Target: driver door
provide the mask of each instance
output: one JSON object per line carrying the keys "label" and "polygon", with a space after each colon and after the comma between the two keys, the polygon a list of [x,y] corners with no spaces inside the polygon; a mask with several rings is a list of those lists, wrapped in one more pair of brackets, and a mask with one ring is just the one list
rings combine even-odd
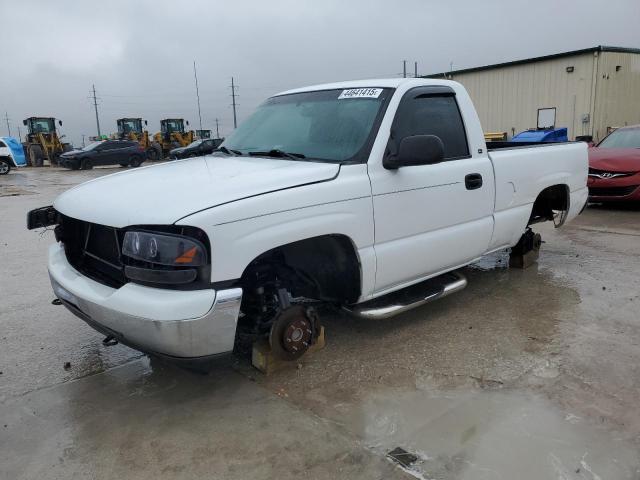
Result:
{"label": "driver door", "polygon": [[488,247],[493,229],[494,183],[492,165],[486,152],[472,152],[468,143],[464,120],[457,103],[454,89],[442,86],[424,86],[411,89],[404,94],[397,109],[384,155],[395,155],[403,138],[415,135],[436,135],[444,143],[444,159],[438,163],[385,169],[381,158],[369,160],[369,172],[373,196],[377,268],[374,292],[379,294],[411,284],[467,263],[481,256]]}
{"label": "driver door", "polygon": [[113,148],[114,146],[113,142],[106,141],[95,149],[95,155],[92,161],[94,166],[107,165],[110,163],[110,159],[113,152]]}

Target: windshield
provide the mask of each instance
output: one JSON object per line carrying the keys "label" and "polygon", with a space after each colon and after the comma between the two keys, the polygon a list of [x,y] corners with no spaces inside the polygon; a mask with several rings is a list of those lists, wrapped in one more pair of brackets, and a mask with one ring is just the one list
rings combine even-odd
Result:
{"label": "windshield", "polygon": [[104,142],[97,141],[99,142],[93,142],[87,145],[83,148],[81,149],[84,151],[89,151],[94,149],[98,146]]}
{"label": "windshield", "polygon": [[55,129],[54,119],[33,119],[30,121],[31,133],[50,133],[54,131]]}
{"label": "windshield", "polygon": [[161,126],[163,132],[167,132],[170,133],[174,132],[178,132],[182,133],[184,130],[184,125],[183,120],[179,120],[167,120],[163,122]]}
{"label": "windshield", "polygon": [[204,141],[202,140],[196,140],[189,144],[188,147],[196,147],[202,143]]}
{"label": "windshield", "polygon": [[137,132],[141,131],[141,120],[125,120],[120,122],[118,126],[120,133],[126,133]]}
{"label": "windshield", "polygon": [[640,128],[633,128],[629,129],[619,129],[614,131],[601,142],[597,147],[606,148],[640,148]]}
{"label": "windshield", "polygon": [[378,115],[385,100],[390,93],[390,89],[374,88],[342,89],[308,92],[272,97],[263,104],[226,139],[222,145],[228,149],[242,153],[280,151],[302,156],[311,159],[338,162],[349,160],[356,156],[366,144]]}

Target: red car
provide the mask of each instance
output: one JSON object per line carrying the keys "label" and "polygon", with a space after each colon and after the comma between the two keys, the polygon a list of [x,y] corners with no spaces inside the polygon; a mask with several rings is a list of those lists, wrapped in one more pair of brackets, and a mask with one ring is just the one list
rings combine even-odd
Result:
{"label": "red car", "polygon": [[640,201],[640,125],[617,128],[597,145],[589,149],[589,171],[588,178],[589,202],[634,201]]}

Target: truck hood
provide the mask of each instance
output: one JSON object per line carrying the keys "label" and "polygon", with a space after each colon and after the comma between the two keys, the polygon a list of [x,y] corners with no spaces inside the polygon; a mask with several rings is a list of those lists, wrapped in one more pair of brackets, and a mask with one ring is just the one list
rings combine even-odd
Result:
{"label": "truck hood", "polygon": [[226,203],[275,191],[334,179],[338,174],[340,167],[336,164],[256,157],[238,157],[206,156],[125,171],[92,180],[77,186],[60,195],[54,203],[54,207],[62,214],[85,221],[120,228],[131,225],[171,224],[190,214]]}
{"label": "truck hood", "polygon": [[635,172],[640,171],[640,149],[636,148],[605,148],[593,147],[588,150],[589,160],[589,166],[594,169],[615,172]]}

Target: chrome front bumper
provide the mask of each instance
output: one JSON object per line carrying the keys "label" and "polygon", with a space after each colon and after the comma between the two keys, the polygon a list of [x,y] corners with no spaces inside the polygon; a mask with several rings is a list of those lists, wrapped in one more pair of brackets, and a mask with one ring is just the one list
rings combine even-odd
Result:
{"label": "chrome front bumper", "polygon": [[56,244],[50,247],[48,269],[54,293],[71,312],[105,335],[112,335],[121,342],[144,352],[185,359],[197,359],[231,351],[234,345],[236,328],[242,296],[242,289],[177,291],[147,287],[129,282],[117,290],[94,281],[79,273],[68,263],[62,245]]}

